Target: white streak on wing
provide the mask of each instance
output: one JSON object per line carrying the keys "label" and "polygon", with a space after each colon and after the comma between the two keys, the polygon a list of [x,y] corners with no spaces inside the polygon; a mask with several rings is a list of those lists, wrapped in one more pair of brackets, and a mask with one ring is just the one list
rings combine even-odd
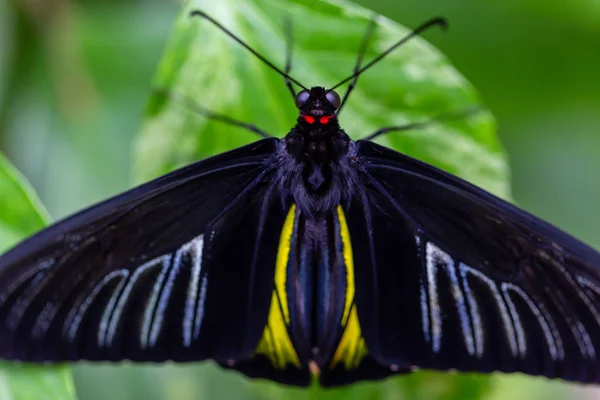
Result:
{"label": "white streak on wing", "polygon": [[523,359],[526,355],[527,351],[527,347],[524,330],[521,323],[520,317],[513,302],[511,298],[506,291],[506,287],[507,283],[503,282],[501,285],[501,289],[505,300],[508,305],[508,308],[510,312],[516,333],[518,352],[519,350],[519,354]]}
{"label": "white streak on wing", "polygon": [[[519,295],[529,307],[536,318],[544,334],[551,357],[555,361],[561,358],[558,345],[557,344],[555,336],[559,332],[554,331],[546,320],[544,314],[527,294],[519,287],[510,283],[502,283],[501,287],[504,293],[506,298],[510,297],[508,292],[509,290]],[[562,353],[564,358],[564,350]]]}
{"label": "white streak on wing", "polygon": [[576,278],[580,285],[584,286],[588,288],[593,291],[596,295],[600,296],[600,288],[592,281],[585,277],[581,276],[577,276]]}
{"label": "white streak on wing", "polygon": [[439,262],[449,277],[451,288],[451,292],[456,303],[458,314],[461,324],[462,333],[467,350],[472,356],[475,352],[474,338],[463,294],[458,281],[454,261],[451,256],[429,241],[426,245],[426,257],[427,271],[429,286],[430,301],[432,313],[433,351],[437,353],[440,349],[442,333],[442,321],[437,289],[437,266]]}
{"label": "white streak on wing", "polygon": [[578,318],[575,322],[575,326],[578,331],[583,342],[583,343],[579,345],[583,355],[586,356],[590,359],[596,359],[595,349],[593,345],[592,341],[585,327],[581,321]]}
{"label": "white streak on wing", "polygon": [[[473,268],[465,264],[461,264],[460,267],[463,270],[464,282],[465,287],[468,288],[468,281],[466,278],[466,274],[468,273],[476,277],[488,286],[492,295],[496,301],[499,310],[506,336],[512,354],[515,358],[519,354],[518,349],[515,330],[510,317],[509,313],[495,282],[480,271]],[[466,290],[471,291],[470,288]]]}
{"label": "white streak on wing", "polygon": [[73,342],[77,336],[78,330],[87,310],[101,290],[105,286],[113,279],[119,277],[121,282],[128,276],[129,272],[126,270],[116,270],[106,275],[101,281],[97,283],[89,294],[82,299],[84,300],[74,306],[70,311],[63,326],[63,336],[65,336],[69,342]]}
{"label": "white streak on wing", "polygon": [[595,358],[595,351],[593,345],[589,336],[585,328],[581,322],[576,316],[570,315],[565,315],[566,322],[579,348],[580,352],[583,356],[591,359]]}
{"label": "white streak on wing", "polygon": [[476,353],[477,357],[482,357],[484,350],[484,336],[482,323],[477,300],[473,294],[468,284],[466,277],[468,266],[463,263],[459,263],[459,269],[464,288],[465,288],[465,293],[469,306],[474,334]]}
{"label": "white streak on wing", "polygon": [[[594,318],[597,324],[600,326],[600,316],[598,310],[595,305],[593,301],[587,295],[587,294],[579,290],[577,291],[588,307]],[[584,340],[586,341],[586,345],[587,351],[589,358],[594,359],[596,358],[596,352],[590,337],[587,333],[584,326],[579,321],[580,329],[584,335]],[[591,290],[598,295],[600,295],[600,288],[596,285],[590,280],[582,276],[577,276],[576,278],[580,285],[587,287]]]}
{"label": "white streak on wing", "polygon": [[467,350],[470,355],[474,355],[475,353],[474,337],[468,312],[463,294],[458,281],[454,261],[447,265],[447,271],[449,275],[451,284],[452,294],[455,300],[461,324],[462,332]]}
{"label": "white streak on wing", "polygon": [[435,266],[435,261],[433,258],[432,249],[433,249],[431,244],[427,242],[426,251],[426,261],[429,301],[430,314],[431,328],[433,339],[432,347],[434,352],[438,352],[440,348],[440,344],[442,331],[442,327],[441,312],[439,303],[437,283],[436,275],[437,269]]}
{"label": "white streak on wing", "polygon": [[431,342],[431,335],[429,327],[429,310],[425,288],[422,281],[420,283],[420,300],[421,304],[422,324],[422,328],[426,342]]}
{"label": "white streak on wing", "polygon": [[58,307],[57,304],[51,301],[48,301],[38,315],[34,324],[32,328],[31,334],[32,338],[36,339],[40,339],[44,337],[54,317],[58,311]]}
{"label": "white streak on wing", "polygon": [[[424,336],[426,342],[431,342],[431,337],[429,316],[429,308],[426,290],[423,281],[423,276],[420,279],[420,300],[421,306],[422,324],[422,328]],[[419,254],[420,259],[422,257],[421,250],[421,239],[419,236],[415,236],[415,241],[417,249]]]}
{"label": "white streak on wing", "polygon": [[551,331],[556,344],[557,352],[557,360],[564,360],[565,356],[565,351],[560,332],[557,328],[553,319],[552,315],[548,312],[543,303],[540,303],[538,306],[541,313],[543,317],[548,324],[549,328]]}
{"label": "white streak on wing", "polygon": [[36,297],[31,292],[36,290],[37,286],[47,277],[48,268],[41,268],[34,274],[32,279],[21,295],[17,299],[12,306],[5,321],[6,326],[13,330],[17,328],[23,316],[34,299]]}
{"label": "white streak on wing", "polygon": [[[600,288],[596,285],[590,280],[582,276],[577,276],[577,281],[583,286],[587,287],[595,293],[600,296]],[[597,324],[600,324],[598,317],[598,313],[597,309],[590,299],[584,293],[580,294],[584,297],[584,300],[590,309],[595,319]],[[586,334],[588,354],[589,354],[590,358],[595,359],[596,355],[593,343],[585,331],[582,325],[583,330]]]}
{"label": "white streak on wing", "polygon": [[170,255],[165,255],[156,259],[156,260],[162,264],[162,268],[153,286],[151,294],[145,307],[140,334],[140,346],[142,349],[146,349],[148,343],[152,319],[158,298],[165,278],[171,264],[172,256]]}
{"label": "white streak on wing", "polygon": [[[12,283],[9,287],[8,294],[21,285],[27,279],[34,276],[33,280],[25,290],[23,295],[18,298],[16,303],[20,305],[17,309],[11,308],[10,313],[14,312],[17,314],[8,317],[14,320],[8,323],[15,327],[19,324],[21,319],[34,298],[29,291],[34,290],[36,285],[38,285],[47,275],[48,270],[54,265],[54,258],[39,262],[32,270],[28,271],[18,279],[18,283]],[[44,336],[54,316],[58,312],[58,307],[53,302],[48,301],[38,316],[32,330],[32,337],[38,339]]]}
{"label": "white streak on wing", "polygon": [[[573,278],[570,272],[566,271],[563,265],[555,258],[550,255],[545,251],[539,250],[537,253],[539,257],[547,261],[560,271],[563,278],[565,278],[572,288],[577,294],[580,299],[584,302],[592,315],[597,325],[600,326],[600,313],[592,301]],[[569,318],[569,324],[583,356],[589,359],[596,359],[596,352],[592,341],[585,327],[576,315],[572,318]],[[576,333],[573,329],[573,325],[576,329],[580,336],[578,338]]]}
{"label": "white streak on wing", "polygon": [[200,290],[200,294],[197,305],[196,316],[193,338],[195,340],[197,340],[199,336],[202,324],[204,314],[204,310],[206,294],[208,282],[208,278],[205,274],[202,279],[201,289]]}
{"label": "white streak on wing", "polygon": [[162,327],[162,323],[164,318],[164,313],[166,309],[174,283],[176,277],[180,267],[180,255],[176,255],[171,269],[166,282],[160,295],[148,337],[148,344],[150,348],[155,346]]}
{"label": "white streak on wing", "polygon": [[167,256],[162,256],[145,263],[136,269],[131,276],[118,299],[109,321],[105,337],[105,343],[107,347],[111,345],[117,330],[118,325],[120,321],[123,310],[128,300],[133,287],[141,275],[148,270],[162,263],[164,263]]}
{"label": "white streak on wing", "polygon": [[[53,258],[41,261],[33,267],[26,270],[23,274],[9,284],[8,289],[0,293],[0,306],[5,302],[7,298],[15,292],[23,283],[39,273],[39,272],[47,270],[51,268],[55,263],[55,259]],[[26,290],[33,285],[30,284]]]}
{"label": "white streak on wing", "polygon": [[176,277],[182,265],[182,258],[184,255],[188,255],[197,241],[203,235],[201,235],[180,247],[175,254],[172,267],[160,296],[150,330],[148,342],[149,347],[154,347],[157,341],[163,324],[164,316],[173,288]]}
{"label": "white streak on wing", "polygon": [[98,347],[104,347],[106,343],[107,339],[107,335],[111,317],[113,311],[118,298],[121,293],[123,288],[127,282],[127,278],[130,274],[128,270],[123,270],[124,274],[124,279],[122,279],[114,290],[109,300],[106,305],[101,319],[99,324],[98,335]]}
{"label": "white streak on wing", "polygon": [[192,340],[192,331],[194,328],[194,319],[196,312],[198,297],[198,287],[202,266],[203,244],[204,246],[203,235],[200,235],[182,247],[180,251],[187,253],[191,258],[191,275],[188,287],[188,291],[185,306],[183,324],[183,343],[185,347],[191,346]]}

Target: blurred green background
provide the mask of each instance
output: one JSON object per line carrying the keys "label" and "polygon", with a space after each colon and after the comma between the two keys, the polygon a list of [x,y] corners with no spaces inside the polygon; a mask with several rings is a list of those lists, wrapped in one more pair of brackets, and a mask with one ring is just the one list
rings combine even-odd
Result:
{"label": "blurred green background", "polygon": [[[47,0],[43,1],[0,0],[0,148],[30,180],[55,219],[130,186],[131,141],[139,126],[152,78],[180,4],[174,1]],[[600,249],[600,178],[600,78],[600,1],[584,0],[569,3],[556,0],[489,0],[485,2],[472,0],[403,2],[392,0],[357,1],[411,28],[431,17],[441,15],[450,19],[451,30],[443,35],[428,35],[428,39],[451,59],[460,72],[475,85],[498,121],[500,137],[510,157],[514,198],[518,204]],[[175,367],[129,367],[84,366],[75,368],[76,387],[81,399],[181,398],[185,394],[214,400],[215,384],[221,399],[236,398],[239,388],[247,384],[210,366],[201,368]],[[600,398],[600,392],[522,377],[500,378],[485,398]]]}

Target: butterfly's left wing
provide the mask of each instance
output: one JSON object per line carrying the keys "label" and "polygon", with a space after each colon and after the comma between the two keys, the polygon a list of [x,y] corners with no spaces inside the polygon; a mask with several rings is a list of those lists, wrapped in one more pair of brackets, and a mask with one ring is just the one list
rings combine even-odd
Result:
{"label": "butterfly's left wing", "polygon": [[229,363],[250,357],[261,337],[267,322],[279,236],[289,205],[284,205],[272,179],[279,140],[266,139],[191,165],[85,210],[36,234],[0,257],[0,358],[33,362],[78,360],[193,361],[209,358]]}
{"label": "butterfly's left wing", "polygon": [[450,174],[371,142],[358,141],[355,162],[360,182],[345,209],[355,258],[357,312],[366,344],[372,357],[395,370],[406,370],[414,367],[487,372],[491,371],[518,372],[584,382],[600,382],[600,254],[556,228],[504,201]]}

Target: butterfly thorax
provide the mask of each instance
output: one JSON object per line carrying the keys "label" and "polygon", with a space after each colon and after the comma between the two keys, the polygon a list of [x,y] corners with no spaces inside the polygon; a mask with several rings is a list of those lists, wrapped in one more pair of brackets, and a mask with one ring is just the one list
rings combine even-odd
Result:
{"label": "butterfly thorax", "polygon": [[[336,109],[335,98],[339,103],[339,98],[335,92],[330,92],[321,87],[314,87],[309,91],[303,91],[298,94],[296,104],[300,112],[297,123],[284,139],[286,163],[289,167],[281,169],[282,181],[287,183],[287,187],[295,191],[294,195],[302,208],[310,208],[314,211],[329,210],[339,203],[341,189],[344,185],[341,164],[348,163],[348,153],[352,142],[348,135],[341,129],[335,113]],[[301,206],[308,203],[308,207]],[[332,98],[332,93],[337,97]]]}

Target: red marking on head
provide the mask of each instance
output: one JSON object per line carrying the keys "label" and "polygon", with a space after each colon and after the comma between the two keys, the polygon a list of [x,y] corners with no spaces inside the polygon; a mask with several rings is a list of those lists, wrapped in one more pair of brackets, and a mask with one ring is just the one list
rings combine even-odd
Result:
{"label": "red marking on head", "polygon": [[328,124],[333,117],[334,116],[328,115],[324,116],[322,116],[319,120],[320,123],[323,124]]}
{"label": "red marking on head", "polygon": [[315,118],[313,116],[307,115],[302,115],[302,116],[307,123],[312,124],[315,122]]}

